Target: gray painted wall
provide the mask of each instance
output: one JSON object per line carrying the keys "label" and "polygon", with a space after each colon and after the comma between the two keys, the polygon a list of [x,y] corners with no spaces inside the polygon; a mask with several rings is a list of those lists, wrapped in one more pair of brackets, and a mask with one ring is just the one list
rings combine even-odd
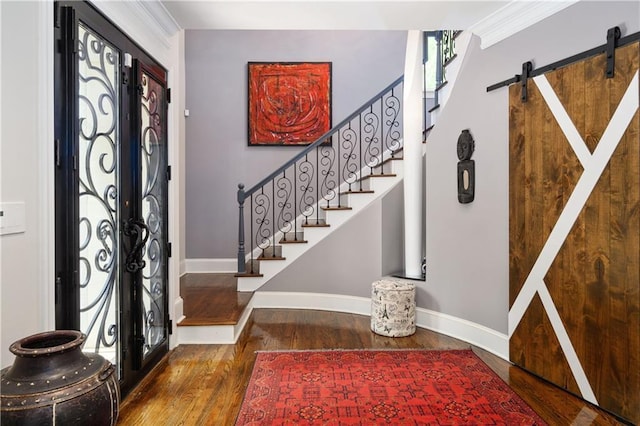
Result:
{"label": "gray painted wall", "polygon": [[[640,2],[580,2],[526,30],[482,51],[477,38],[473,40],[449,100],[428,140],[426,167],[426,229],[427,283],[418,289],[417,302],[419,306],[484,325],[499,332],[507,333],[509,264],[508,258],[508,89],[504,88],[490,93],[486,93],[486,87],[520,73],[522,62],[532,60],[536,68],[606,43],[606,29],[619,25],[624,36],[640,30]],[[476,163],[476,197],[474,203],[462,205],[457,202],[456,141],[462,129],[470,129],[477,145],[473,158]]]}
{"label": "gray painted wall", "polygon": [[186,107],[190,113],[186,123],[186,259],[235,258],[237,251],[237,222],[238,208],[236,200],[237,183],[243,182],[248,188],[300,151],[298,147],[247,147],[247,61],[332,61],[332,90],[333,122],[337,123],[390,83],[403,74],[406,32],[396,31],[222,31],[190,30],[185,33]]}
{"label": "gray painted wall", "polygon": [[[640,31],[640,5],[636,2],[580,2],[528,29],[482,51],[477,38],[473,39],[450,98],[428,140],[426,161],[426,228],[427,282],[418,285],[417,306],[471,321],[502,333],[507,333],[508,301],[508,89],[487,93],[485,87],[519,73],[523,61],[532,60],[536,66],[541,66],[605,43],[606,29],[619,24],[624,35]],[[246,148],[245,111],[246,60],[299,60],[303,58],[276,58],[274,53],[250,57],[227,46],[219,46],[218,50],[228,49],[228,59],[237,61],[237,87],[226,91],[243,93],[232,101],[228,95],[220,97],[234,104],[221,111],[212,108],[196,113],[201,115],[195,124],[187,123],[187,257],[233,257],[235,253],[235,205],[230,213],[215,200],[221,197],[233,199],[236,181],[253,182],[265,172],[259,166],[264,158],[269,157],[275,162],[293,154],[280,148]],[[367,297],[371,281],[393,271],[382,271],[393,266],[382,260],[389,237],[392,245],[401,240],[399,221],[387,219],[389,214],[401,217],[401,207],[395,208],[402,196],[393,192],[331,236],[315,247],[296,264],[268,283],[263,290],[325,292]],[[476,141],[476,200],[470,205],[458,204],[456,190],[456,141],[462,129],[470,129]],[[190,43],[199,32],[187,33],[187,108],[201,85],[193,84],[194,48],[205,56],[209,45],[206,40]],[[220,218],[212,219],[197,212],[211,205],[220,207]],[[309,60],[334,60],[334,101],[340,92],[336,90],[336,59],[314,54]],[[367,244],[358,244],[362,251],[354,251],[346,242],[358,237]],[[279,37],[283,32],[255,32],[257,38]],[[404,55],[404,34],[395,48],[398,58]],[[226,155],[234,161],[207,160],[207,152],[215,156]],[[377,90],[373,89],[352,103],[351,110]],[[232,115],[238,119],[236,126],[212,125],[226,120],[231,122]],[[398,72],[389,72],[387,83],[403,72],[398,64]],[[213,226],[218,220],[224,222],[225,233]],[[369,229],[384,229],[379,235],[369,235]],[[334,123],[340,119],[337,107],[334,103]],[[211,130],[222,126],[222,139]],[[223,238],[227,234],[231,235],[219,243],[207,240]],[[240,141],[235,144],[223,144],[226,139]],[[216,179],[228,181],[219,186]],[[225,164],[240,164],[236,168]]]}
{"label": "gray painted wall", "polygon": [[376,201],[308,251],[295,262],[263,286],[259,291],[275,291],[325,293],[364,297],[371,297],[371,283],[385,275],[401,271],[403,262],[403,241],[402,237],[403,227],[402,207],[403,199],[403,187],[400,183],[381,199]]}

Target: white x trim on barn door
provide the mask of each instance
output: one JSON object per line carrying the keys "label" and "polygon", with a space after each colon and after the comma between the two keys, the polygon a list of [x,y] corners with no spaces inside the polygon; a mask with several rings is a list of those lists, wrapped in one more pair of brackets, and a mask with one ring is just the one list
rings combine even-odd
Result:
{"label": "white x trim on barn door", "polygon": [[597,400],[546,285],[544,279],[559,251],[616,149],[639,106],[639,75],[637,70],[593,153],[591,153],[553,89],[544,75],[534,77],[534,81],[583,167],[583,172],[550,234],[509,312],[509,338],[513,334],[536,293],[539,295],[583,398],[595,404]]}

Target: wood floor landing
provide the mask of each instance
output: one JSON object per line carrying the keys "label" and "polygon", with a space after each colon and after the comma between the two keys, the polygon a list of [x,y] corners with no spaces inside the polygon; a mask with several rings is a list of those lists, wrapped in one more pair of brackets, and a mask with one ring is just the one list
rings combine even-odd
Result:
{"label": "wood floor landing", "polygon": [[[401,338],[384,337],[371,333],[369,316],[322,311],[275,309],[254,309],[245,329],[236,344],[214,345],[180,345],[169,353],[163,360],[123,401],[118,422],[118,426],[135,425],[232,426],[235,422],[258,350],[311,349],[364,349],[381,348],[468,349],[470,344],[419,327],[414,335]],[[620,425],[614,417],[593,406],[483,350],[473,347],[474,352],[488,365],[550,425]]]}
{"label": "wood floor landing", "polygon": [[176,325],[181,326],[226,325],[236,325],[252,297],[253,292],[237,292],[237,279],[233,273],[228,274],[218,273],[197,273],[195,274],[186,274],[180,278],[180,294],[183,299],[184,314],[186,318]]}

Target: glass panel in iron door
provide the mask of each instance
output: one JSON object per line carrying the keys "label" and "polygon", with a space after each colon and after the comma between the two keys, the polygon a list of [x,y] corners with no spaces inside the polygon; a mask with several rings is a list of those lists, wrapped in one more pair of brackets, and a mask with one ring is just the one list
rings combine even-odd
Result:
{"label": "glass panel in iron door", "polygon": [[142,324],[144,341],[143,350],[143,359],[150,355],[156,348],[166,343],[167,319],[167,297],[166,293],[167,271],[167,237],[166,233],[167,191],[166,112],[165,87],[141,67],[139,80],[141,125],[140,149],[142,198],[141,215],[149,230],[149,237],[143,249],[142,257],[145,265],[142,271]]}
{"label": "glass panel in iron door", "polygon": [[79,248],[80,318],[80,330],[87,335],[84,351],[97,353],[119,366],[119,313],[118,240],[120,171],[119,166],[120,137],[119,108],[120,103],[119,86],[120,52],[81,22],[78,26],[78,129],[79,217],[78,226]]}

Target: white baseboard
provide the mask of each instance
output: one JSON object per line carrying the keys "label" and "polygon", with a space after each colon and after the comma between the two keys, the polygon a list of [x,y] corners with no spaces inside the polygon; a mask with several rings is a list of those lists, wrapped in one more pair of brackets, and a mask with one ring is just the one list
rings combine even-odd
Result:
{"label": "white baseboard", "polygon": [[509,361],[508,339],[507,335],[473,322],[456,317],[422,308],[416,308],[416,324],[420,327],[462,340],[475,346],[483,349],[505,360]]}
{"label": "white baseboard", "polygon": [[[505,360],[509,360],[507,335],[475,323],[445,314],[418,307],[416,311],[416,325],[466,342],[488,351]],[[322,310],[357,314],[370,316],[370,298],[331,294],[292,292],[280,292],[256,291],[252,299],[254,308],[273,308]]]}
{"label": "white baseboard", "polygon": [[253,308],[269,308],[302,309],[319,310],[350,313],[365,315],[370,315],[370,298],[331,294],[293,292],[258,291],[253,294]]}
{"label": "white baseboard", "polygon": [[186,273],[233,273],[237,272],[237,259],[206,259],[187,259],[184,261],[185,265],[184,269]]}

